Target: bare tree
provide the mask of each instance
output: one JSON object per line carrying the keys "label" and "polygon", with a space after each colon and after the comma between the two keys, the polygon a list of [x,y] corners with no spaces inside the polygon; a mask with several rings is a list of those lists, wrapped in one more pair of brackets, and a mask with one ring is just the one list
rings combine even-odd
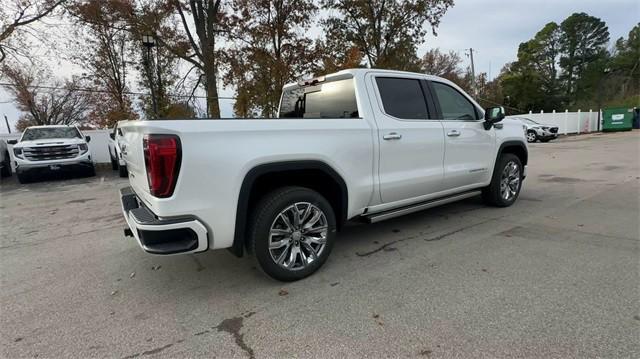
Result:
{"label": "bare tree", "polygon": [[132,53],[129,43],[129,33],[126,28],[126,22],[120,14],[129,13],[133,10],[132,0],[88,0],[70,7],[71,13],[80,20],[80,24],[75,33],[75,39],[71,41],[72,54],[71,60],[85,68],[92,82],[99,90],[104,91],[103,95],[95,97],[98,101],[93,112],[94,122],[101,127],[110,127],[118,121],[135,119],[137,117],[133,110],[131,102],[127,95],[128,87],[128,79],[131,69],[128,63]]}
{"label": "bare tree", "polygon": [[176,56],[189,63],[192,67],[188,72],[197,69],[199,75],[196,87],[202,84],[206,90],[207,100],[207,112],[210,117],[220,117],[220,111],[217,86],[219,63],[219,51],[217,47],[223,35],[229,35],[227,19],[224,13],[221,0],[156,0],[158,7],[170,12],[176,21],[167,21],[158,24],[156,17],[132,16],[133,29],[137,36],[150,33],[156,34],[159,45],[165,47]]}
{"label": "bare tree", "polygon": [[40,125],[71,124],[86,124],[88,120],[88,114],[91,108],[91,101],[89,93],[77,90],[80,85],[79,80],[73,78],[64,82],[57,80],[50,86],[40,86],[43,79],[49,77],[45,70],[33,68],[29,71],[3,66],[1,70],[2,74],[10,80],[11,84],[4,86],[7,92],[12,96],[17,108],[24,113],[16,125],[17,130],[21,130],[29,126]]}
{"label": "bare tree", "polygon": [[446,53],[441,52],[439,48],[429,50],[420,61],[420,67],[421,71],[427,74],[443,77],[453,81],[457,80],[462,74],[462,70],[460,66],[462,61],[459,55],[454,51],[450,51]]}
{"label": "bare tree", "polygon": [[0,10],[0,64],[4,61],[8,53],[17,54],[21,53],[19,46],[14,44],[12,40],[20,30],[45,17],[51,14],[57,7],[66,2],[66,0],[3,0]]}

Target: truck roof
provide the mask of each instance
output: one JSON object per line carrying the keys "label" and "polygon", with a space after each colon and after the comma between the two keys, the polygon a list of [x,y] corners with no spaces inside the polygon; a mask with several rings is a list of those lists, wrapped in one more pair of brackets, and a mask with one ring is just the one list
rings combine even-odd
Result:
{"label": "truck roof", "polygon": [[[318,76],[311,79],[322,77],[326,79],[337,77],[348,74],[352,75],[354,77],[358,76],[362,76],[368,72],[385,73],[391,75],[419,75],[424,77],[429,80],[436,80],[448,83],[452,83],[448,80],[437,76],[420,73],[404,71],[382,69],[370,68],[354,68],[342,70],[338,72],[332,73],[322,76]],[[294,86],[299,86],[298,82],[293,83],[289,83],[283,86],[283,89]]]}

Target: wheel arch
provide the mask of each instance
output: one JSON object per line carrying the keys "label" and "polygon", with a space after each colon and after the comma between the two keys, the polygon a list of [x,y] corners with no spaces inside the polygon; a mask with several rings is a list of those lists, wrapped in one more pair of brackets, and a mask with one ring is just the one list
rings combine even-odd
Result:
{"label": "wheel arch", "polygon": [[516,155],[521,161],[523,166],[528,164],[528,152],[526,144],[520,141],[504,141],[500,146],[497,155],[495,163],[497,164],[498,159],[505,153],[510,153]]}
{"label": "wheel arch", "polygon": [[243,180],[238,197],[233,244],[230,249],[233,254],[240,257],[244,254],[246,239],[246,232],[247,222],[251,212],[251,205],[257,202],[262,195],[276,188],[289,185],[298,185],[315,190],[324,196],[332,206],[336,214],[336,221],[339,229],[346,221],[348,210],[348,190],[343,177],[329,165],[324,162],[316,160],[301,160],[299,161],[289,161],[275,162],[257,165],[247,172]]}

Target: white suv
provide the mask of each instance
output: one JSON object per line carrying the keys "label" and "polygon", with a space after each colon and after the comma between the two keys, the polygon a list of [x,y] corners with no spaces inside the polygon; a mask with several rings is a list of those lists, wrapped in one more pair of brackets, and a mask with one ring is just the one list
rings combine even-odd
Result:
{"label": "white suv", "polygon": [[51,126],[35,126],[26,128],[20,139],[7,141],[9,144],[13,144],[13,151],[16,163],[16,172],[20,183],[26,183],[33,179],[36,174],[43,172],[61,172],[66,171],[79,172],[91,176],[95,175],[95,170],[88,144],[91,136],[84,136],[77,126],[53,125]]}

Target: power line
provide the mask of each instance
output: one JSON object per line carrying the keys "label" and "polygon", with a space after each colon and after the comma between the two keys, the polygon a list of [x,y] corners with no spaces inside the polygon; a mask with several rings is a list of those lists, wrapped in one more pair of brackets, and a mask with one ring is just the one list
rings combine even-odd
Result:
{"label": "power line", "polygon": [[[110,94],[113,93],[105,90],[101,90],[84,88],[70,88],[50,86],[34,85],[27,85],[24,87],[40,89],[57,90],[73,91],[93,93],[99,93]],[[186,95],[166,94],[164,95],[169,97],[186,98],[194,98],[227,100],[235,100],[235,97],[213,97],[193,95]],[[122,93],[126,95],[135,95],[150,96],[149,93],[136,92],[130,91],[123,91]],[[18,87],[18,85],[16,84],[0,82],[0,86]]]}

